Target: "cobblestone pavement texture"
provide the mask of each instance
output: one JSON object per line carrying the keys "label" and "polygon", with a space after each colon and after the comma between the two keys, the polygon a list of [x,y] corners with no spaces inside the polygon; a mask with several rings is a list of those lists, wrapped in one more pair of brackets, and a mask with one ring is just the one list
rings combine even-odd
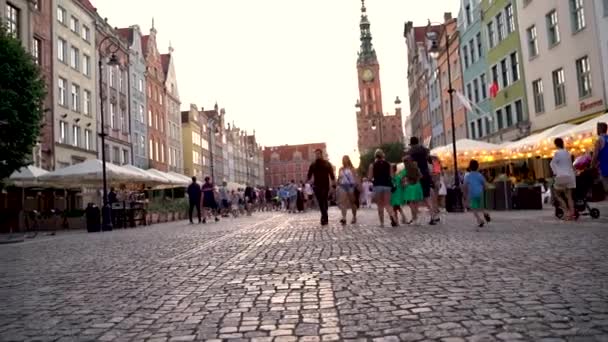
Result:
{"label": "cobblestone pavement texture", "polygon": [[451,214],[439,226],[377,228],[374,210],[363,211],[358,225],[339,226],[335,210],[331,226],[319,227],[317,213],[298,214],[269,213],[204,225],[190,225],[184,222],[105,233],[65,233],[0,247],[0,340],[55,341],[341,341],[608,341],[608,219],[583,219],[575,225],[556,221],[549,211],[497,213],[489,227],[477,231],[470,215]]}

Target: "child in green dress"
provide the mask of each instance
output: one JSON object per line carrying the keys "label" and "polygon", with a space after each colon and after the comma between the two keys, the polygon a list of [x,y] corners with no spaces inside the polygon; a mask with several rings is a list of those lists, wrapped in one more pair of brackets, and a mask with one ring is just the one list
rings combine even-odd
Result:
{"label": "child in green dress", "polygon": [[405,187],[404,196],[405,203],[408,205],[412,214],[412,219],[407,223],[410,224],[417,221],[418,217],[418,204],[424,200],[423,191],[420,181],[422,176],[417,164],[409,155],[404,158],[405,172],[405,177],[403,178]]}
{"label": "child in green dress", "polygon": [[403,179],[406,175],[406,170],[404,169],[397,173],[397,165],[393,163],[392,167],[393,179],[392,178],[393,186],[393,190],[391,194],[391,199],[390,201],[394,211],[397,219],[400,213],[402,219],[402,223],[406,225],[407,221],[404,213],[402,209],[402,205],[405,204],[405,188],[404,184]]}

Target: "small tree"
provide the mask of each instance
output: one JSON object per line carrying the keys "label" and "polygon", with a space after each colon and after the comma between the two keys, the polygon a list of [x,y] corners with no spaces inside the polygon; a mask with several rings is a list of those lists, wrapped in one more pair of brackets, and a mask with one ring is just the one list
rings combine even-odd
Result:
{"label": "small tree", "polygon": [[0,25],[0,173],[0,181],[6,178],[15,171],[31,163],[31,154],[39,135],[42,116],[42,103],[45,96],[45,85],[38,67],[31,56],[23,47],[20,41],[12,36],[4,26]]}
{"label": "small tree", "polygon": [[[391,163],[397,163],[401,162],[403,157],[404,151],[404,144],[400,142],[395,143],[391,143],[383,144],[378,147],[384,151],[386,160]],[[377,148],[373,148],[360,156],[360,161],[358,170],[361,176],[366,176],[369,166],[374,160],[374,153]]]}

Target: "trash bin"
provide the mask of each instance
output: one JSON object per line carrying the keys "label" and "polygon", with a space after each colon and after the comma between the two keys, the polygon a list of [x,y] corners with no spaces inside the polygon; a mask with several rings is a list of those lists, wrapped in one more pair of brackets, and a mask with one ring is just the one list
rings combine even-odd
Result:
{"label": "trash bin", "polygon": [[89,203],[85,210],[86,222],[87,232],[101,232],[101,213],[99,208],[93,203]]}

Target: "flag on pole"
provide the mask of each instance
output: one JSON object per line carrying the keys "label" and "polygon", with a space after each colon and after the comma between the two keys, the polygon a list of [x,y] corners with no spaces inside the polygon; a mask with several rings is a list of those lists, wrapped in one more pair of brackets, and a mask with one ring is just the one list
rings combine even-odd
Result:
{"label": "flag on pole", "polygon": [[455,91],[455,93],[457,97],[463,106],[469,111],[473,111],[473,108],[471,103],[461,92]]}
{"label": "flag on pole", "polygon": [[491,98],[495,98],[496,97],[499,90],[499,86],[497,81],[495,81],[490,85],[489,90],[490,96]]}

